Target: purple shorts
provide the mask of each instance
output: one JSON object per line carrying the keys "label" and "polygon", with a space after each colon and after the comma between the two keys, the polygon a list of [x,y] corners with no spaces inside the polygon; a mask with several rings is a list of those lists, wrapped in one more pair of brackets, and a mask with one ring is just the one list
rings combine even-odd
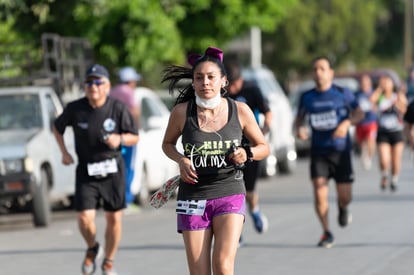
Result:
{"label": "purple shorts", "polygon": [[197,215],[177,214],[177,230],[180,234],[183,231],[199,230],[203,230],[211,228],[214,217],[225,214],[238,214],[245,215],[245,194],[238,194],[219,198],[207,200],[204,213],[203,215]]}

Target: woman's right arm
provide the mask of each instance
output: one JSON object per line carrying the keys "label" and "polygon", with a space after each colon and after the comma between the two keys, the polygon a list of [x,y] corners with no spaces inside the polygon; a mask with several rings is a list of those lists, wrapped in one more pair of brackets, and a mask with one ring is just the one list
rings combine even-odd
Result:
{"label": "woman's right arm", "polygon": [[68,151],[66,147],[64,139],[62,134],[59,133],[55,126],[53,126],[53,132],[57,143],[62,155],[62,162],[64,165],[68,165],[74,163],[73,157],[71,155]]}
{"label": "woman's right arm", "polygon": [[168,124],[167,126],[162,144],[163,151],[169,158],[178,163],[180,170],[181,179],[186,182],[191,183],[197,183],[197,175],[195,170],[192,165],[190,160],[182,153],[178,151],[176,145],[178,138],[182,135],[182,131],[186,120],[186,115],[187,103],[182,103],[175,106],[171,112]]}

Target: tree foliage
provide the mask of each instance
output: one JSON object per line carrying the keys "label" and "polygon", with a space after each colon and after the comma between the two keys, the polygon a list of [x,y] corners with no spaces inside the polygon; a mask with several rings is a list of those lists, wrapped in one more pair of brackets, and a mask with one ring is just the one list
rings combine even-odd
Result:
{"label": "tree foliage", "polygon": [[162,0],[158,1],[148,0],[75,0],[69,1],[47,0],[0,0],[0,7],[4,8],[0,15],[4,18],[15,18],[13,28],[23,36],[28,36],[32,39],[39,39],[42,32],[51,32],[66,36],[80,36],[89,38],[94,46],[96,60],[111,68],[115,68],[126,65],[132,65],[142,72],[146,77],[151,78],[150,73],[167,63],[184,64],[186,53],[194,51],[201,51],[211,45],[222,47],[236,35],[246,32],[252,26],[259,26],[265,31],[273,31],[297,0],[263,0],[259,1],[239,0]]}
{"label": "tree foliage", "polygon": [[357,62],[370,55],[376,40],[375,26],[378,21],[386,12],[381,4],[375,1],[367,0],[301,0],[299,5],[295,6],[287,17],[273,34],[266,36],[265,50],[266,60],[274,60],[273,68],[282,75],[287,73],[286,68],[296,68],[301,73],[309,71],[309,67],[312,59],[319,55],[324,55],[333,60],[337,65],[350,60]]}
{"label": "tree foliage", "polygon": [[352,61],[357,64],[373,56],[381,58],[394,58],[402,53],[402,23],[404,12],[404,0],[263,0],[256,1],[244,0],[91,0],[0,0],[0,43],[4,45],[29,41],[25,46],[36,48],[33,44],[39,43],[41,34],[47,32],[68,36],[88,38],[94,46],[95,60],[115,70],[124,65],[134,66],[152,83],[158,83],[160,71],[168,63],[185,64],[185,55],[191,52],[201,52],[208,46],[212,45],[224,48],[236,37],[244,36],[252,26],[259,26],[265,34],[263,36],[263,59],[267,65],[282,76],[292,69],[300,73],[308,72],[311,60],[318,55],[328,55],[339,65]]}

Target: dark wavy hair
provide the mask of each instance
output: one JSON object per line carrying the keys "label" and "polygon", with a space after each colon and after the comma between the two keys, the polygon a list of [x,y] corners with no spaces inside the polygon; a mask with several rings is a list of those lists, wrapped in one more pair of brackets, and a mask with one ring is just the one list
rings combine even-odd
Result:
{"label": "dark wavy hair", "polygon": [[[174,95],[177,90],[178,94],[176,100],[175,105],[195,99],[195,91],[192,85],[192,81],[194,77],[194,71],[199,64],[209,61],[215,63],[219,67],[221,72],[221,76],[226,76],[226,72],[223,64],[218,58],[208,55],[204,55],[197,59],[192,67],[187,67],[175,65],[171,65],[166,68],[163,72],[163,77],[161,83],[168,82],[168,89],[170,94]],[[221,88],[221,92],[222,96],[226,95],[227,91],[223,88]]]}

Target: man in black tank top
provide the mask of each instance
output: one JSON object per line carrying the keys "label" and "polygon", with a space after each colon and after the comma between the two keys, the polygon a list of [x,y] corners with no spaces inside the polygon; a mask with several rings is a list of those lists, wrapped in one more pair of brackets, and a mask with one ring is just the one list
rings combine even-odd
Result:
{"label": "man in black tank top", "polygon": [[[267,100],[263,96],[259,88],[255,84],[244,80],[241,73],[241,67],[238,61],[234,59],[226,59],[224,63],[226,70],[229,83],[228,90],[230,97],[238,101],[246,103],[254,113],[257,123],[259,114],[263,114],[265,119],[262,130],[263,134],[268,133],[271,123],[272,114]],[[259,196],[256,190],[256,182],[259,175],[259,161],[254,161],[249,163],[248,163],[244,169],[244,178],[246,190],[246,201],[249,207],[249,211],[254,223],[254,227],[258,233],[266,232],[268,228],[268,222],[266,216],[260,211],[259,204]],[[245,137],[243,141],[245,143],[250,143]]]}

